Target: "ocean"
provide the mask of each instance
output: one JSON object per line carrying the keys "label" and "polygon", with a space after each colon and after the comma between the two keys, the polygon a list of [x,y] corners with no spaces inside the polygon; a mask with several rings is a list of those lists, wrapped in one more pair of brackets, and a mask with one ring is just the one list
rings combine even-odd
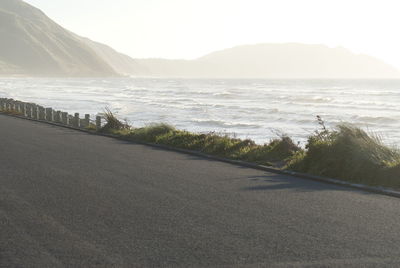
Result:
{"label": "ocean", "polygon": [[261,144],[283,134],[288,135],[302,144],[318,127],[316,116],[320,115],[328,127],[333,127],[342,122],[352,123],[380,137],[387,145],[400,145],[400,80],[278,80],[172,79],[128,78],[94,79],[68,78],[0,78],[0,97],[6,97],[39,104],[59,110],[70,112],[89,113],[94,115],[108,107],[123,119],[127,119],[133,126],[138,127],[161,122],[170,124],[178,128],[196,132],[214,132],[244,138],[250,138]]}

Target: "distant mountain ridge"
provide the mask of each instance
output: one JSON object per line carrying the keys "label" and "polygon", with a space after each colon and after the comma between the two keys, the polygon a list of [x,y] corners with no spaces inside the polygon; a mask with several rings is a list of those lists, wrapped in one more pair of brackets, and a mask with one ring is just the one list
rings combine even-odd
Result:
{"label": "distant mountain ridge", "polygon": [[140,59],[136,61],[148,68],[152,75],[162,77],[166,76],[208,78],[280,78],[284,79],[295,78],[400,78],[400,72],[395,68],[375,58],[365,55],[358,55],[344,48],[330,48],[324,45],[316,45],[293,43],[285,43],[281,44],[263,44],[239,46],[232,48],[211,53],[197,59],[188,61],[182,60],[147,59]]}
{"label": "distant mountain ridge", "polygon": [[322,45],[314,45],[293,43],[246,45],[214,52],[194,60],[140,59],[134,59],[124,54],[118,52],[108,46],[77,35],[63,28],[49,18],[40,10],[20,0],[0,0],[0,75],[43,76],[96,76],[100,77],[115,76],[194,78],[342,78],[400,78],[400,71],[378,59],[365,55],[359,55],[343,48],[332,48]]}

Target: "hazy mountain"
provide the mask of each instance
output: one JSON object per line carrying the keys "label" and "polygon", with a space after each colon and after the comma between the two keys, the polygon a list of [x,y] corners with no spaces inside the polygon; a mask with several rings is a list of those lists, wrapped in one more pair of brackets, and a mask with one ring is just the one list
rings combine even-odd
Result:
{"label": "hazy mountain", "polygon": [[43,12],[20,0],[0,0],[0,75],[74,76],[111,76],[122,75],[164,77],[209,78],[400,78],[400,73],[395,68],[373,57],[355,54],[343,48],[331,48],[321,45],[312,45],[292,43],[280,44],[264,44],[240,46],[212,53],[194,60],[134,59],[118,52],[106,45],[76,35],[61,27],[46,16]]}
{"label": "hazy mountain", "polygon": [[148,75],[151,73],[147,69],[147,67],[139,64],[137,61],[126,55],[118,52],[112,48],[108,46],[91,40],[87,38],[80,37],[76,36],[94,50],[98,56],[99,56],[105,61],[118,73],[122,75]]}
{"label": "hazy mountain", "polygon": [[375,58],[365,55],[361,55],[355,54],[348,50],[343,48],[332,48],[322,45],[315,45],[292,43],[285,44],[264,44],[240,46],[212,53],[198,59],[189,61],[181,60],[145,59],[135,61],[148,68],[146,69],[154,76],[168,77],[170,76],[177,77],[233,78],[399,78],[400,74],[397,69]]}
{"label": "hazy mountain", "polygon": [[39,75],[62,76],[113,76],[117,74],[111,66],[104,60],[90,47],[78,37],[61,27],[46,16],[43,12],[20,0],[0,0],[0,74]]}

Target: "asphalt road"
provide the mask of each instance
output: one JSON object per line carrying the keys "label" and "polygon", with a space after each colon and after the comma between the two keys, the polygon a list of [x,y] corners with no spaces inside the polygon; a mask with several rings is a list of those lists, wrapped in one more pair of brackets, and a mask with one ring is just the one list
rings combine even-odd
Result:
{"label": "asphalt road", "polygon": [[50,125],[0,115],[0,267],[174,267],[203,266],[248,267],[273,266],[291,267],[302,266],[372,266],[400,266],[400,199],[287,176],[279,175],[146,146],[126,143],[115,139],[93,135]]}

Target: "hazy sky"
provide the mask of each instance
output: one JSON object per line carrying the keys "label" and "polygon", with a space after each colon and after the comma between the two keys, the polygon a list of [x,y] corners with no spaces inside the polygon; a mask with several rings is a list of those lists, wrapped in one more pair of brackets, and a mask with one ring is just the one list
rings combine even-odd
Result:
{"label": "hazy sky", "polygon": [[212,51],[242,44],[292,42],[325,44],[331,46],[342,46],[358,53],[363,53],[378,57],[400,68],[400,0],[394,0],[193,0],[25,0],[29,3],[41,9],[59,24],[76,33],[107,44],[122,52],[134,57],[196,58]]}

